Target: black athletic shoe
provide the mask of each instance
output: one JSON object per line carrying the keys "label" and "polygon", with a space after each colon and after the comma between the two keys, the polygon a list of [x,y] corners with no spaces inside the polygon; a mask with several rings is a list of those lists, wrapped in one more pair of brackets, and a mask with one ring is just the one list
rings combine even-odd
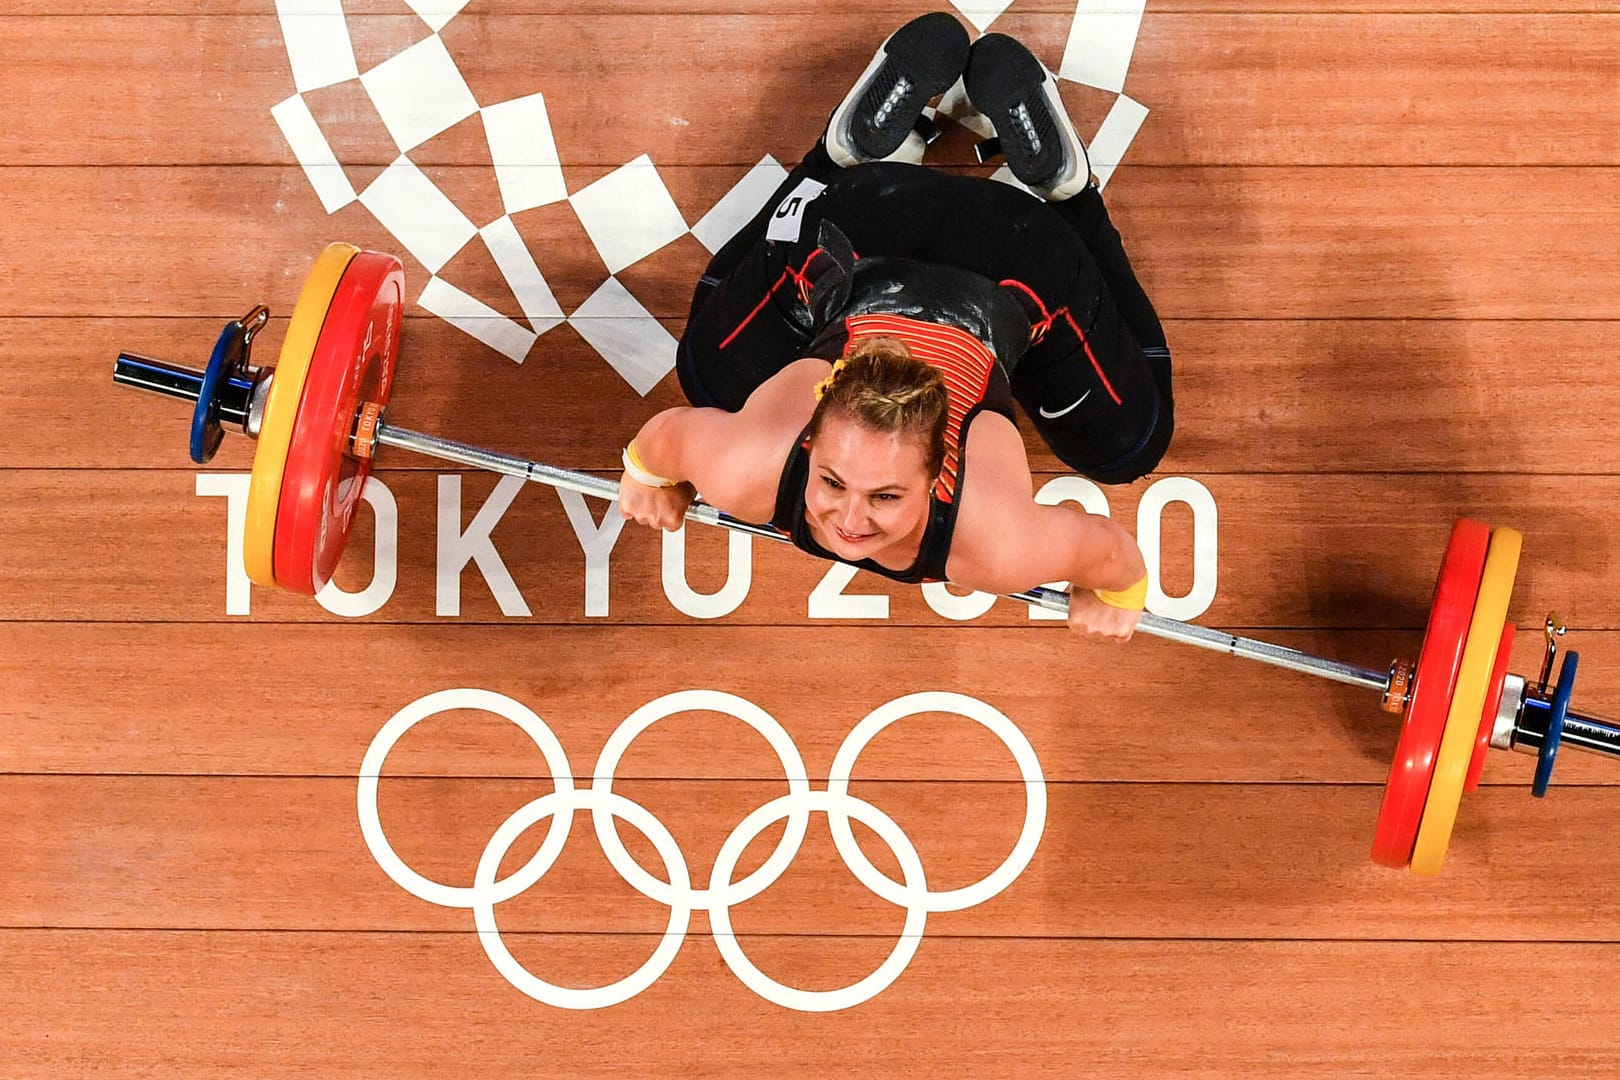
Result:
{"label": "black athletic shoe", "polygon": [[971,49],[964,77],[964,89],[971,105],[991,122],[998,136],[999,148],[1015,178],[1048,201],[1060,201],[1080,192],[1092,182],[1087,152],[1064,108],[1055,77],[1018,40],[994,32],[978,39]]}
{"label": "black athletic shoe", "polygon": [[830,119],[824,140],[828,153],[840,167],[878,160],[920,161],[927,139],[918,129],[927,102],[948,90],[962,74],[968,58],[969,40],[966,29],[950,13],[936,12],[915,18],[893,33],[876,52],[873,59]]}

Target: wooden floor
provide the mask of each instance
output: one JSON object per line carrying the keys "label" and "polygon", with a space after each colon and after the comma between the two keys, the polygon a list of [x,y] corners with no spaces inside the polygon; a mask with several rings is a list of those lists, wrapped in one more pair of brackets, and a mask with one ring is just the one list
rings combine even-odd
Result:
{"label": "wooden floor", "polygon": [[[403,0],[343,2],[344,13],[279,20],[272,0],[14,0],[0,17],[0,267],[0,507],[0,1077],[87,1076],[1600,1076],[1620,1074],[1620,768],[1565,752],[1549,799],[1530,799],[1531,758],[1494,752],[1437,881],[1374,867],[1366,857],[1397,728],[1368,693],[1143,638],[1121,648],[1084,642],[1004,601],[978,615],[947,595],[837,575],[794,551],[705,533],[677,542],[603,518],[604,506],[404,457],[386,458],[333,599],[249,592],[227,545],[252,447],[240,438],[201,471],[186,460],[186,409],[112,387],[111,360],[123,348],[201,366],[221,323],[263,300],[276,314],[258,355],[272,361],[310,259],[333,238],[404,255],[411,303],[392,421],[608,475],[639,421],[681,399],[672,375],[642,397],[586,338],[594,324],[678,332],[706,246],[685,227],[614,274],[647,318],[538,324],[491,248],[474,240],[426,260],[360,198],[328,211],[271,111],[301,100],[359,195],[401,154],[372,98],[405,92],[329,71],[371,71],[432,34]],[[1172,340],[1179,412],[1176,441],[1155,477],[1105,493],[1113,517],[1158,533],[1162,611],[1373,667],[1415,652],[1447,530],[1463,514],[1522,529],[1527,548],[1510,615],[1522,630],[1512,669],[1535,675],[1543,613],[1560,610],[1583,657],[1577,709],[1620,713],[1620,373],[1620,4],[1555,0],[1152,0],[1141,20],[1123,92],[1149,112],[1106,188],[1110,208]],[[569,195],[605,177],[636,177],[693,227],[765,157],[791,166],[883,35],[923,7],[907,3],[473,0],[439,34],[476,108],[542,94]],[[493,910],[500,932],[390,881],[366,817],[365,758],[398,711],[452,687],[505,694],[544,721],[534,738],[464,693],[399,739],[375,796],[387,849],[424,878],[465,889],[502,822],[553,788],[562,754],[581,808],[550,872]],[[476,229],[510,219],[565,315],[588,303],[609,273],[580,201],[513,206],[479,118],[466,110],[407,154]],[[671,894],[617,867],[583,808],[611,804],[631,857],[654,875],[673,848],[697,891],[721,857],[753,876],[791,825],[749,816],[789,791],[795,757],[813,793],[852,773],[865,866],[841,853],[822,811],[770,887]],[[1016,0],[995,22],[1058,67],[1076,18],[1102,51],[1108,4]],[[519,365],[417,303],[435,272],[502,327],[544,331]],[[1063,91],[1082,133],[1097,132],[1119,93],[1066,80]],[[862,718],[909,694],[931,694],[849,760]],[[417,69],[407,124],[447,107],[432,66]],[[484,870],[512,875],[549,835],[542,819]],[[325,83],[288,59],[312,35],[327,44]],[[643,705],[699,690],[626,746]],[[585,993],[668,963],[619,1004]],[[872,880],[905,878],[912,848],[934,897]],[[965,168],[970,137],[954,127],[936,151]],[[1007,718],[1001,737],[966,715],[977,702]],[[1054,457],[1031,443],[1039,484],[1062,476]],[[705,906],[729,891],[729,932]]]}

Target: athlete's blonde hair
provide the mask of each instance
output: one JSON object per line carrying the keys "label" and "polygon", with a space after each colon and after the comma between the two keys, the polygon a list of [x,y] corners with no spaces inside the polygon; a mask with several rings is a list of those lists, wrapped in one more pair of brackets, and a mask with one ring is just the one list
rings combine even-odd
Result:
{"label": "athlete's blonde hair", "polygon": [[834,366],[832,372],[816,389],[818,403],[807,432],[812,441],[819,434],[828,412],[840,413],[879,433],[897,432],[911,434],[923,444],[929,478],[937,477],[945,460],[945,436],[948,418],[948,395],[942,375],[936,368],[912,356],[903,341],[883,336],[858,340]]}

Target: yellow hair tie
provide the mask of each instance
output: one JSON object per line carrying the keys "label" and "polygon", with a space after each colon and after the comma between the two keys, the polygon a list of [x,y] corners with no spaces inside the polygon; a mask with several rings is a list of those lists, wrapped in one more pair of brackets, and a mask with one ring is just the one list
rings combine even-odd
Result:
{"label": "yellow hair tie", "polygon": [[1094,595],[1104,604],[1117,608],[1134,611],[1143,611],[1145,604],[1149,580],[1145,574],[1140,581],[1126,589],[1117,591],[1101,590],[1093,590]]}
{"label": "yellow hair tie", "polygon": [[847,359],[841,356],[833,365],[829,375],[817,384],[814,390],[815,399],[819,402],[831,388],[841,371],[846,367]]}

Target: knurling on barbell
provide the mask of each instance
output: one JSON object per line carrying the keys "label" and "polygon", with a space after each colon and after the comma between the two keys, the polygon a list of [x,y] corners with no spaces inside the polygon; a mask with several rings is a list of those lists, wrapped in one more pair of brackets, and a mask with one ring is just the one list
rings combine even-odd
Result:
{"label": "knurling on barbell", "polygon": [[[312,595],[327,584],[352,529],[355,509],[377,447],[390,446],[607,500],[618,498],[615,481],[391,426],[385,420],[397,365],[404,297],[403,271],[397,257],[332,243],[318,256],[298,299],[276,368],[254,368],[248,357],[253,336],[268,317],[261,306],[227,326],[203,372],[126,352],[115,363],[114,382],[194,402],[192,458],[206,464],[218,447],[224,423],[256,439],[243,550],[250,578]],[[1461,791],[1474,789],[1484,744],[1539,756],[1535,795],[1543,794],[1560,746],[1620,757],[1620,724],[1570,710],[1577,656],[1569,654],[1554,691],[1506,672],[1514,632],[1505,612],[1513,573],[1487,568],[1492,531],[1478,521],[1456,521],[1446,548],[1416,666],[1401,659],[1378,671],[1144,612],[1136,629],[1143,633],[1379,692],[1384,708],[1404,714],[1401,731],[1378,817],[1372,858],[1393,868],[1409,865],[1426,815],[1435,820],[1424,848],[1423,869],[1433,873],[1444,855]],[[780,542],[789,539],[774,528],[733,518],[712,506],[695,501],[686,519]],[[1067,612],[1067,594],[1044,587],[1005,595],[1048,610]],[[1443,749],[1447,749],[1443,790],[1434,787]],[[1548,633],[1548,665],[1555,644]]]}

